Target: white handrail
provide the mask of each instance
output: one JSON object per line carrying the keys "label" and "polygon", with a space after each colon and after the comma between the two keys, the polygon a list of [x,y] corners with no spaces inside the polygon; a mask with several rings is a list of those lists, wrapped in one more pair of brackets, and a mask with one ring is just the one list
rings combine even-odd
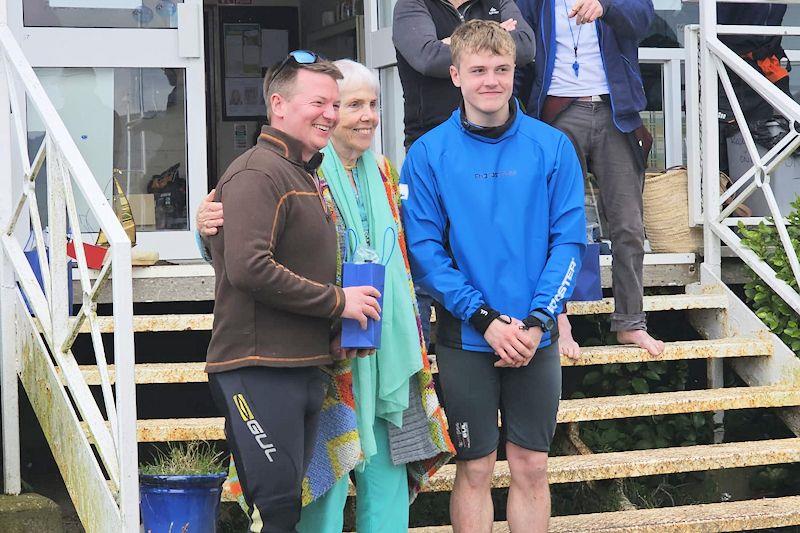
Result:
{"label": "white handrail", "polygon": [[[796,124],[800,123],[800,105],[735,53],[719,39],[719,35],[799,35],[800,27],[776,26],[719,25],[716,16],[716,0],[702,0],[700,4],[700,26],[686,29],[687,37],[699,30],[700,70],[700,94],[694,90],[686,96],[694,100],[700,99],[700,115],[702,119],[702,145],[703,219],[705,226],[705,264],[711,272],[718,274],[721,265],[720,242],[724,242],[793,309],[800,314],[800,293],[778,277],[774,270],[763,260],[743,245],[739,236],[728,227],[739,221],[750,223],[764,221],[763,217],[743,219],[731,216],[735,209],[753,194],[763,193],[774,225],[796,281],[800,285],[800,262],[786,226],[786,221],[775,198],[770,182],[771,173],[800,146],[800,133],[796,129]],[[718,113],[717,86],[720,81],[730,103],[752,164],[751,168],[726,192],[721,194],[717,185],[719,168],[718,137]],[[792,124],[792,130],[764,155],[760,155],[729,77],[728,70],[734,72],[779,113],[783,114]],[[688,54],[696,53],[697,41],[686,39]],[[755,0],[755,3],[773,3]]]}
{"label": "white handrail", "polygon": [[[0,162],[0,187],[0,276],[2,296],[0,315],[2,341],[4,460],[5,491],[19,492],[18,428],[6,420],[16,409],[16,396],[7,391],[16,380],[15,358],[19,356],[19,339],[13,339],[15,313],[28,313],[28,321],[33,316],[27,308],[15,304],[13,296],[19,289],[32,308],[47,350],[36,352],[35,357],[53,358],[37,368],[57,368],[58,374],[51,373],[52,383],[63,383],[72,401],[60,406],[80,415],[102,462],[89,464],[76,475],[70,465],[68,449],[53,452],[64,460],[59,465],[70,490],[81,491],[80,475],[90,475],[103,494],[94,495],[116,511],[110,516],[96,516],[92,501],[72,495],[81,520],[95,529],[139,532],[138,472],[134,367],[131,244],[116,215],[36,75],[7,26],[0,24],[0,142],[16,138],[21,179],[13,182],[11,161]],[[71,352],[78,330],[69,319],[68,285],[73,281],[67,277],[66,247],[68,222],[73,235],[80,277],[82,304],[80,318],[89,320],[93,348],[101,379],[102,395],[108,426]],[[94,284],[90,280],[74,198],[73,185],[80,191],[110,243],[103,271]],[[96,298],[113,267],[112,285],[114,322],[115,388],[111,386],[105,352],[96,319]],[[26,210],[33,231],[44,282],[44,291],[37,281],[14,231]],[[46,133],[43,143],[31,165],[24,123],[25,101],[41,117]],[[44,162],[47,166],[48,195],[49,257],[45,252],[45,240],[36,200],[35,181]],[[83,429],[77,424],[67,429],[76,431],[76,445],[83,445],[81,458],[94,457]],[[9,141],[0,153],[11,155]],[[67,397],[62,394],[52,396],[52,401]],[[104,470],[109,479],[97,478]],[[15,193],[20,199],[13,209]]]}

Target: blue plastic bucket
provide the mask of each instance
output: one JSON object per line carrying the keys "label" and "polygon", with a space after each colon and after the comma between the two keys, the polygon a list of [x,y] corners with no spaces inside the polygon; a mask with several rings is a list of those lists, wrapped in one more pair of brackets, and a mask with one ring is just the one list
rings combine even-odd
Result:
{"label": "blue plastic bucket", "polygon": [[141,515],[145,533],[215,533],[223,483],[228,473],[203,475],[140,475]]}

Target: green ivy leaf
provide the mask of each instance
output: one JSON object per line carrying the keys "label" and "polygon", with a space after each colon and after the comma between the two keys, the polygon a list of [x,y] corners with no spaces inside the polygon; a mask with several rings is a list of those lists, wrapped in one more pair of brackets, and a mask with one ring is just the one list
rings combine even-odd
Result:
{"label": "green ivy leaf", "polygon": [[631,385],[636,392],[640,394],[649,393],[649,386],[646,380],[642,378],[638,377],[631,380]]}

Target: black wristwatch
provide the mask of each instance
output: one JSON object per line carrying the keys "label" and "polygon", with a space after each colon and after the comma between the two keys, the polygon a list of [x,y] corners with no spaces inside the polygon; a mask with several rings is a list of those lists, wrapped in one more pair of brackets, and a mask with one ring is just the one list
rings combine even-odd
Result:
{"label": "black wristwatch", "polygon": [[545,332],[549,332],[553,330],[556,324],[554,319],[543,309],[537,309],[532,311],[530,315],[523,320],[523,324],[527,327],[540,327]]}

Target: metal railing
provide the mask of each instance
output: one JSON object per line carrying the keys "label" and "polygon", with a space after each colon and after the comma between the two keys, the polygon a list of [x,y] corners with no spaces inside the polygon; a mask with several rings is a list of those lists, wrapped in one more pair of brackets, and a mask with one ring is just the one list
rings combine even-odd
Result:
{"label": "metal railing", "polygon": [[[764,222],[764,217],[733,217],[734,210],[754,194],[763,194],[795,279],[800,285],[800,264],[770,182],[777,167],[800,147],[800,105],[773,84],[718,39],[718,35],[800,35],[800,27],[730,26],[717,24],[715,0],[700,0],[700,24],[685,27],[687,57],[686,74],[687,137],[691,191],[690,196],[702,197],[702,218],[704,226],[704,265],[718,277],[721,269],[721,243],[725,244],[780,296],[792,308],[800,315],[800,294],[786,282],[778,278],[774,270],[741,242],[740,236],[730,227],[742,222],[748,225]],[[735,73],[779,113],[786,117],[791,125],[790,131],[772,148],[761,156],[730,80],[729,71]],[[730,103],[752,165],[727,191],[720,193],[719,166],[718,83],[722,87]],[[787,0],[782,3],[800,3],[800,0]],[[696,218],[698,209],[694,207],[692,212]],[[693,153],[698,146],[700,153]]]}
{"label": "metal railing", "polygon": [[[2,343],[2,401],[4,492],[19,493],[20,485],[17,377],[21,380],[45,434],[82,523],[88,531],[139,531],[139,513],[131,265],[131,244],[108,201],[10,31],[0,17],[0,232],[0,336]],[[90,279],[75,198],[80,193],[111,244],[95,283]],[[115,379],[113,388],[96,312],[98,292],[112,273]],[[96,402],[71,351],[79,332],[89,330],[96,363],[101,378],[102,404]],[[73,282],[68,273],[67,258],[68,231],[74,244],[80,283],[80,312],[71,320],[67,286]],[[32,160],[29,153],[25,114],[37,113],[45,127],[45,139]],[[44,166],[47,176],[47,236],[41,222],[35,183]],[[42,276],[42,285],[37,281],[19,235],[27,234],[30,227]]]}

